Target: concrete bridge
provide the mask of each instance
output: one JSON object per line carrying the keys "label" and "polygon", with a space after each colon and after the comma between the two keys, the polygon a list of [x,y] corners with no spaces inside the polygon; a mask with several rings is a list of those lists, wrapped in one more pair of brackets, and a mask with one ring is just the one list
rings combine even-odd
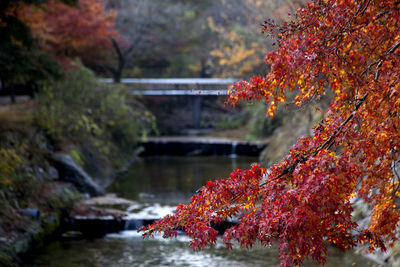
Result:
{"label": "concrete bridge", "polygon": [[[220,96],[227,95],[228,87],[239,80],[234,78],[220,79],[222,78],[142,78],[144,79],[136,78],[127,78],[121,79],[120,83],[132,88],[131,95],[158,96],[191,96],[191,100],[193,107],[193,122],[196,129],[200,128],[201,112],[202,108],[202,97],[198,96]],[[100,82],[109,84],[113,84],[113,79],[109,78],[100,79]]]}
{"label": "concrete bridge", "polygon": [[[217,78],[145,78],[141,79],[133,78],[121,79],[120,83],[131,86],[133,90],[130,92],[134,95],[227,95],[228,86],[238,81],[238,79],[230,78],[225,79]],[[113,83],[112,78],[107,78],[99,80],[105,83]]]}

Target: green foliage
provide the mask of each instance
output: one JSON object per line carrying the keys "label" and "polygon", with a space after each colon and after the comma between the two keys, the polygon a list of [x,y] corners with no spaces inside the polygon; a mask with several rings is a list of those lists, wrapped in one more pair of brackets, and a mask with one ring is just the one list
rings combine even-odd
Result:
{"label": "green foliage", "polygon": [[69,154],[72,158],[76,164],[82,167],[84,163],[82,159],[82,157],[81,152],[77,149],[76,148],[69,150]]}
{"label": "green foliage", "polygon": [[0,159],[1,157],[0,166],[0,189],[5,187],[12,186],[14,183],[15,178],[17,174],[16,168],[22,163],[22,159],[18,154],[16,149],[12,148],[0,148]]}
{"label": "green foliage", "polygon": [[226,120],[218,122],[215,126],[216,129],[219,130],[231,130],[236,129],[243,125],[244,123],[243,119],[236,119],[234,120]]}
{"label": "green foliage", "polygon": [[50,82],[44,86],[44,90],[38,99],[38,106],[35,113],[36,120],[40,128],[44,129],[53,141],[57,144],[69,142],[95,147],[100,153],[109,156],[122,150],[131,150],[142,136],[146,136],[154,123],[152,115],[144,110],[133,100],[128,97],[128,92],[122,87],[108,87],[99,85],[93,73],[79,64],[78,69],[69,72],[64,80]]}
{"label": "green foliage", "polygon": [[275,116],[272,118],[267,115],[265,111],[265,105],[262,103],[256,103],[249,107],[248,111],[250,114],[251,120],[250,118],[249,125],[250,137],[255,138],[259,138],[268,136],[272,134],[273,132],[281,123],[279,116]]}
{"label": "green foliage", "polygon": [[1,266],[10,267],[17,267],[18,265],[14,263],[14,259],[8,254],[2,251],[0,251],[0,264]]}
{"label": "green foliage", "polygon": [[[21,208],[25,208],[32,204],[32,196],[36,194],[41,187],[38,177],[32,176],[32,170],[29,163],[27,148],[25,144],[20,144],[9,133],[1,132],[0,137],[0,208],[0,227],[4,230],[14,229],[17,227],[23,227],[26,218],[22,217],[18,210]],[[0,255],[0,263],[6,259],[1,259],[2,255]]]}

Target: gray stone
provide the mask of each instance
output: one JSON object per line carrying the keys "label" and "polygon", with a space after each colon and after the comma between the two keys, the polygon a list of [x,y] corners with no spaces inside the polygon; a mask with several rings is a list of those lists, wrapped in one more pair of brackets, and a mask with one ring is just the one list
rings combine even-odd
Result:
{"label": "gray stone", "polygon": [[56,180],[57,180],[61,177],[59,177],[59,173],[57,169],[53,167],[51,167],[48,169],[48,173],[51,179]]}
{"label": "gray stone", "polygon": [[93,196],[94,195],[99,195],[104,193],[104,189],[94,182],[92,178],[80,167],[73,160],[70,155],[66,154],[54,154],[52,158],[58,171],[59,175],[61,179],[72,183],[76,186],[79,191],[83,193],[88,193]]}

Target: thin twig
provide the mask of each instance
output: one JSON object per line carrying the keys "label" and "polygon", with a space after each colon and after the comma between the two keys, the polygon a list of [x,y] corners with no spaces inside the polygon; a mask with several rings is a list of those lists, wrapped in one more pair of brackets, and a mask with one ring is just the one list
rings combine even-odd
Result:
{"label": "thin twig", "polygon": [[400,46],[400,42],[397,43],[390,48],[388,52],[384,53],[387,55],[391,54],[392,53]]}
{"label": "thin twig", "polygon": [[354,16],[357,16],[361,10],[364,5],[366,1],[366,0],[362,2],[356,12]]}
{"label": "thin twig", "polygon": [[362,11],[361,11],[359,15],[362,16],[365,12],[369,5],[371,1],[372,0],[368,0],[367,4],[365,6]]}

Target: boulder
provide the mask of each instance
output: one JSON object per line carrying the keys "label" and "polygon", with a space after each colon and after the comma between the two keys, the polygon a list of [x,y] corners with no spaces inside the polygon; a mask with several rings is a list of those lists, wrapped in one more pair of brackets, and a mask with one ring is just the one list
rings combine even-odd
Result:
{"label": "boulder", "polygon": [[70,155],[61,153],[59,154],[54,154],[52,157],[55,166],[59,173],[60,179],[70,182],[75,185],[80,192],[89,194],[92,196],[96,195],[100,195],[104,193],[104,189],[94,182],[92,178],[80,167],[76,164]]}
{"label": "boulder", "polygon": [[58,169],[56,169],[53,167],[49,167],[48,172],[49,177],[54,180],[58,180],[59,178],[59,174],[57,170]]}

